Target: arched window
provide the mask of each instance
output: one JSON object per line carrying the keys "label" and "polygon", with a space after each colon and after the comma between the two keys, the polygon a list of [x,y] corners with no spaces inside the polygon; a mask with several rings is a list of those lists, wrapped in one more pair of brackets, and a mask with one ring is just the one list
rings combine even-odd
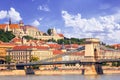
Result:
{"label": "arched window", "polygon": [[97,53],[97,49],[95,47],[94,52],[94,58],[97,59],[98,57]]}

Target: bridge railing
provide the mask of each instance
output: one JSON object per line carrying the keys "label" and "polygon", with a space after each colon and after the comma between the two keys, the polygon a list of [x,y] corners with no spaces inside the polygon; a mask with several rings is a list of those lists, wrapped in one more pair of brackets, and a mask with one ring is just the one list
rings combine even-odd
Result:
{"label": "bridge railing", "polygon": [[64,56],[74,54],[76,52],[80,51],[84,51],[85,50],[85,46],[81,46],[83,47],[80,47],[76,49],[70,51],[64,52],[66,53],[59,54],[55,56],[45,59],[39,61],[33,62],[28,63],[31,64],[37,64],[47,62],[55,62],[55,61],[60,59],[58,58],[62,58]]}
{"label": "bridge railing", "polygon": [[120,59],[119,57],[113,56],[115,57],[111,56],[99,56],[96,58],[93,57],[95,56],[83,56],[85,57],[79,60],[82,62],[99,62],[101,60],[113,60],[114,61]]}
{"label": "bridge railing", "polygon": [[94,56],[83,56],[85,57],[79,60],[82,62],[95,62],[95,60]]}

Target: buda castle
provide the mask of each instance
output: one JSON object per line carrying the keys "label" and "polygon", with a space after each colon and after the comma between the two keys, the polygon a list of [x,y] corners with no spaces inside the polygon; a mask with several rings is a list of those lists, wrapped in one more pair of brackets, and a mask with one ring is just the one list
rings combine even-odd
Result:
{"label": "buda castle", "polygon": [[23,21],[21,21],[17,24],[13,24],[11,21],[11,19],[9,19],[9,24],[0,24],[0,29],[4,30],[5,31],[12,31],[13,34],[17,37],[23,38],[21,37],[26,36],[30,36],[37,39],[46,40],[52,39],[56,40],[60,39],[64,39],[64,38],[63,34],[59,34],[57,33],[55,28],[49,30],[51,30],[51,35],[48,34],[40,31],[37,29],[38,28],[30,25],[24,25]]}

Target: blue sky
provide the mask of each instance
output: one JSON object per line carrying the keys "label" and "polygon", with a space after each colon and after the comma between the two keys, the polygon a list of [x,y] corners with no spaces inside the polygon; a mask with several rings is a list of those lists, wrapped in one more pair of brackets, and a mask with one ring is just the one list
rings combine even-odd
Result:
{"label": "blue sky", "polygon": [[110,44],[116,43],[120,43],[120,37],[118,36],[120,33],[120,4],[119,6],[120,0],[1,0],[0,3],[0,23],[7,23],[8,21],[8,17],[10,16],[12,20],[13,23],[17,23],[20,21],[18,20],[23,20],[24,24],[28,24],[33,25],[37,27],[42,31],[46,32],[48,28],[52,28],[55,27],[58,32],[59,33],[63,33],[66,37],[71,38],[69,37],[84,38],[92,38],[90,37],[99,38],[104,42]]}

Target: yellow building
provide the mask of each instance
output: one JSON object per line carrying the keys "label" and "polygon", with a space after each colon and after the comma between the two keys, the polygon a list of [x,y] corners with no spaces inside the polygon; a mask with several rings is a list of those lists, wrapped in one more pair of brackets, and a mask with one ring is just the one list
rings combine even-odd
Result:
{"label": "yellow building", "polygon": [[11,58],[13,62],[18,63],[29,63],[31,58],[32,47],[31,46],[27,46],[23,45],[21,46],[15,46],[11,49],[8,49],[7,52],[7,56],[8,54]]}
{"label": "yellow building", "polygon": [[[38,47],[32,49],[31,55],[39,58],[40,61],[46,61],[46,59],[53,57],[53,52],[50,50],[44,47],[42,47],[38,46]],[[53,65],[40,65],[40,69],[49,69],[53,68]],[[50,60],[49,59],[49,61],[50,61]]]}
{"label": "yellow building", "polygon": [[16,45],[13,44],[0,42],[0,64],[3,64],[5,62],[5,58],[7,54],[6,50],[14,47]]}
{"label": "yellow building", "polygon": [[44,49],[39,49],[33,48],[31,54],[31,55],[39,58],[39,60],[43,60],[53,57],[53,55],[52,51],[51,51],[47,49],[46,50]]}

